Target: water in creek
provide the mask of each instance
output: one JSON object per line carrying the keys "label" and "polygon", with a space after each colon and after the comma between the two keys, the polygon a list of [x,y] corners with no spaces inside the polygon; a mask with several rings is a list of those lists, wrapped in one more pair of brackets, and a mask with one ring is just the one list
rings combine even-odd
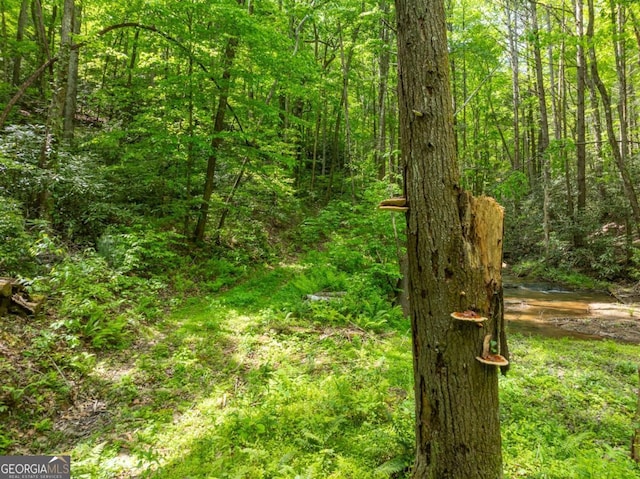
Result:
{"label": "water in creek", "polygon": [[553,337],[567,337],[585,339],[607,339],[640,344],[640,305],[621,304],[609,294],[598,292],[580,292],[568,291],[551,284],[519,282],[515,279],[506,277],[504,281],[504,302],[508,331],[529,334],[535,334]]}

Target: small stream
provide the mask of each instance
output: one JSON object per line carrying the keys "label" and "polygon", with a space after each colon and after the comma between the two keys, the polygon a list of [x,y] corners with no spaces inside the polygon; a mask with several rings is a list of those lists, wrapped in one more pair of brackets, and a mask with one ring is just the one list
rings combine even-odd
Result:
{"label": "small stream", "polygon": [[612,296],[603,292],[570,291],[553,284],[525,282],[517,278],[504,277],[504,302],[508,331],[529,334],[534,334],[550,337],[566,337],[582,339],[611,339],[619,341],[640,344],[640,304],[621,304]]}

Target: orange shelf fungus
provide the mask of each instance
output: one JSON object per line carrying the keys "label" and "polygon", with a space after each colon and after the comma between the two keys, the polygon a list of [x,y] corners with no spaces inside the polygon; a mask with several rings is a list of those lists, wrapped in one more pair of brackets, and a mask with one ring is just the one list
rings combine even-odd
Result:
{"label": "orange shelf fungus", "polygon": [[485,357],[476,356],[476,360],[484,364],[498,366],[507,366],[510,362],[505,358],[498,354],[490,354]]}
{"label": "orange shelf fungus", "polygon": [[470,310],[460,312],[455,312],[451,313],[451,317],[460,321],[465,321],[469,322],[476,323],[480,326],[482,325],[480,323],[487,321],[488,318],[481,316],[477,312]]}
{"label": "orange shelf fungus", "polygon": [[492,336],[489,334],[484,337],[483,346],[482,356],[477,356],[476,359],[480,362],[487,365],[502,366],[506,366],[510,363],[508,360],[499,354],[497,354],[490,352],[491,344],[491,340]]}

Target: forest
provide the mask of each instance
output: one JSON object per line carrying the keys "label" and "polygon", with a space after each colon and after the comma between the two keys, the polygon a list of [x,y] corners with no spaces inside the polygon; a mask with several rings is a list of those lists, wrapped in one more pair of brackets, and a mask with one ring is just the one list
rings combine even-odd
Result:
{"label": "forest", "polygon": [[[401,12],[442,10],[451,125],[456,188],[474,198],[494,197],[504,210],[504,236],[499,296],[502,311],[502,284],[511,365],[505,376],[487,367],[501,402],[495,412],[498,438],[487,440],[503,455],[496,465],[508,479],[640,478],[640,29],[640,3],[628,0],[375,0],[0,0],[0,455],[70,455],[72,478],[434,478],[420,472],[421,416],[414,374],[416,281],[411,247],[415,226],[405,205],[378,208],[387,199],[415,195],[406,124],[433,121],[431,112],[405,105],[407,75],[398,72],[412,51]],[[423,300],[438,303],[436,292],[423,290]],[[418,83],[424,97],[434,94],[430,85]]]}

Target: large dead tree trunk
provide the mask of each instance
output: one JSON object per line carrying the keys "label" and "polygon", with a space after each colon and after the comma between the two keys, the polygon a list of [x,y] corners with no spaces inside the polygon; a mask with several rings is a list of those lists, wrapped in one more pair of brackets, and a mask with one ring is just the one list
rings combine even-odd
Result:
{"label": "large dead tree trunk", "polygon": [[[396,0],[398,28],[399,92],[401,145],[406,180],[408,267],[412,323],[416,412],[416,458],[413,479],[497,479],[503,477],[498,407],[498,381],[495,367],[476,360],[501,350],[506,357],[503,321],[501,269],[503,220],[503,209],[491,198],[475,198],[460,188],[456,161],[444,7],[442,0]],[[467,312],[467,316],[481,316],[487,318],[484,322],[461,321],[450,316],[455,312]]]}

